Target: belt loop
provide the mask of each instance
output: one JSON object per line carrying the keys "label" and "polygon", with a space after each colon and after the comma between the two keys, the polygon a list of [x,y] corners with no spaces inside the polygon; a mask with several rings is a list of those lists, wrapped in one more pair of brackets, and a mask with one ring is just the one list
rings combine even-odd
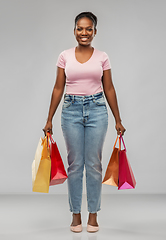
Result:
{"label": "belt loop", "polygon": [[93,98],[93,102],[95,102],[95,98],[93,93],[92,98]]}
{"label": "belt loop", "polygon": [[74,95],[72,95],[72,101],[74,104]]}

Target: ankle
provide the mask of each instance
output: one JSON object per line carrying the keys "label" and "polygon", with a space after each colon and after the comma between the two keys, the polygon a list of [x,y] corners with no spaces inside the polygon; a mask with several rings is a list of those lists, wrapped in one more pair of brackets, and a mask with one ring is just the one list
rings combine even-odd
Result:
{"label": "ankle", "polygon": [[77,214],[73,213],[73,215],[72,224],[70,225],[74,226],[78,225],[82,223],[81,218],[81,214],[79,213]]}
{"label": "ankle", "polygon": [[95,226],[98,226],[97,219],[97,213],[89,213],[88,224]]}
{"label": "ankle", "polygon": [[90,213],[89,211],[89,218],[96,218],[97,217],[97,213]]}

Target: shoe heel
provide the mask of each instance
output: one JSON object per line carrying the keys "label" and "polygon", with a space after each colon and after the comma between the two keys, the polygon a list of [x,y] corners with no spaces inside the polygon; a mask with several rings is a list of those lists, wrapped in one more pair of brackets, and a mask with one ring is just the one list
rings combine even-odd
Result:
{"label": "shoe heel", "polygon": [[97,232],[99,230],[99,226],[94,226],[87,224],[87,232]]}
{"label": "shoe heel", "polygon": [[70,230],[74,232],[81,232],[82,230],[82,224],[75,226],[70,226]]}

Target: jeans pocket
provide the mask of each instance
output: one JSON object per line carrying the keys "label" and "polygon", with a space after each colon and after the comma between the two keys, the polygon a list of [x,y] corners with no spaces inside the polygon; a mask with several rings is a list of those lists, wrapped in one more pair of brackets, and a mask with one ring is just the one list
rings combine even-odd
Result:
{"label": "jeans pocket", "polygon": [[66,98],[66,100],[65,98],[63,104],[62,108],[68,108],[71,104],[72,103],[71,99]]}
{"label": "jeans pocket", "polygon": [[101,106],[106,106],[106,103],[104,97],[102,97],[95,100],[96,105]]}

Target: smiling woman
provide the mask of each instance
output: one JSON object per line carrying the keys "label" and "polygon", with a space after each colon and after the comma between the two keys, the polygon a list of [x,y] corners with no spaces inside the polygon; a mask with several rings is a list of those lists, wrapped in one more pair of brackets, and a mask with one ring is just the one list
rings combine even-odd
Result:
{"label": "smiling woman", "polygon": [[52,135],[52,119],[61,99],[66,85],[66,91],[63,102],[61,118],[61,125],[67,149],[68,173],[68,197],[70,210],[73,214],[73,219],[70,227],[71,231],[78,232],[82,231],[81,211],[83,175],[84,165],[86,170],[86,179],[87,197],[89,216],[87,226],[87,231],[91,232],[95,232],[99,230],[99,226],[97,222],[97,213],[101,208],[102,169],[102,151],[108,125],[108,114],[105,100],[105,96],[115,119],[117,134],[124,134],[125,129],[121,123],[120,115],[117,102],[116,93],[112,81],[110,60],[106,52],[97,49],[91,46],[92,41],[96,34],[97,17],[91,12],[82,12],[76,16],[75,20],[74,33],[78,45],[63,51],[59,54],[56,65],[57,67],[57,73],[56,80],[52,95],[47,122],[44,129],[45,135],[48,130]]}
{"label": "smiling woman", "polygon": [[[91,14],[87,15],[87,14],[83,16],[83,14],[79,14],[75,19],[74,34],[76,38],[76,39],[81,46],[81,43],[85,45],[82,46],[87,46],[91,43],[93,39],[96,34],[97,30],[96,28],[97,22],[97,17],[95,15]],[[89,50],[88,48],[87,50]],[[81,51],[81,48],[80,49]]]}

